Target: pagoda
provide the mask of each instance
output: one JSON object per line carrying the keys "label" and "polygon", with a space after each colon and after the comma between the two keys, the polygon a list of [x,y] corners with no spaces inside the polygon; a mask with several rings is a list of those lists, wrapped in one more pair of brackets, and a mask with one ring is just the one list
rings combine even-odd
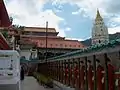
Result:
{"label": "pagoda", "polygon": [[99,12],[99,10],[97,10],[97,14],[95,20],[92,30],[92,45],[99,44],[108,43],[109,42],[109,38],[108,29],[104,22],[102,17],[101,16]]}

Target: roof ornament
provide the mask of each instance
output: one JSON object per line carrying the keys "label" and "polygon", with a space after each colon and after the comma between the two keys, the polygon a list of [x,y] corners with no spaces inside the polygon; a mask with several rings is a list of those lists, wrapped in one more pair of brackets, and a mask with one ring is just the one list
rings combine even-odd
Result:
{"label": "roof ornament", "polygon": [[97,10],[96,20],[101,19],[102,19],[102,18],[100,14],[98,7]]}

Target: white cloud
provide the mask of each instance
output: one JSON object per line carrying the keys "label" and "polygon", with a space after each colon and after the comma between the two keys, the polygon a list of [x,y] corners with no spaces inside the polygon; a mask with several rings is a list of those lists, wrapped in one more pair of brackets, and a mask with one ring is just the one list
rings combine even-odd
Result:
{"label": "white cloud", "polygon": [[113,22],[120,23],[120,17],[118,16],[119,17],[115,17],[111,18],[111,22]]}
{"label": "white cloud", "polygon": [[46,21],[48,21],[48,27],[56,28],[56,29],[59,33],[59,35],[64,36],[65,36],[65,34],[64,30],[63,30],[59,27],[59,23],[62,22],[64,22],[64,19],[60,17],[59,17],[50,9],[43,11],[42,10],[42,9],[44,5],[47,1],[48,0],[30,0],[28,3],[28,0],[11,0],[10,2],[6,4],[7,6],[7,8],[9,15],[13,16],[14,19],[13,24],[17,24],[25,26],[41,27],[45,27]]}
{"label": "white cloud", "polygon": [[65,38],[69,40],[74,40],[83,41],[90,38],[91,37],[87,38],[83,38],[85,39],[79,38]]}
{"label": "white cloud", "polygon": [[80,9],[74,12],[71,13],[76,15],[77,14],[81,14],[81,12],[81,11],[85,13],[82,13],[82,15],[83,15],[87,16],[93,19],[94,18],[95,18],[97,7],[99,9],[103,17],[108,17],[112,15],[119,15],[120,18],[120,9],[119,11],[120,7],[120,4],[119,0],[52,0],[54,4],[52,5],[61,5],[67,3],[71,4],[72,5],[77,5],[79,8]]}
{"label": "white cloud", "polygon": [[79,13],[79,11],[76,11],[71,13],[74,15],[80,14]]}
{"label": "white cloud", "polygon": [[120,32],[120,26],[118,27],[108,28],[108,30],[109,34],[113,34],[117,32]]}
{"label": "white cloud", "polygon": [[60,29],[60,31],[58,35],[58,36],[62,37],[66,37],[66,35],[64,29]]}
{"label": "white cloud", "polygon": [[72,28],[68,27],[64,30],[67,31],[71,31],[71,29]]}
{"label": "white cloud", "polygon": [[108,22],[109,27],[108,28],[110,34],[117,33],[115,32],[120,32],[120,9],[119,11],[120,7],[120,3],[119,0],[63,0],[65,1],[61,3],[63,4],[66,3],[70,3],[72,6],[73,4],[78,6],[79,8],[80,9],[71,13],[74,15],[81,15],[85,17],[91,17],[89,18],[94,19],[96,15],[96,12],[97,8],[98,8],[100,12],[102,17],[104,18],[108,18],[109,19]]}
{"label": "white cloud", "polygon": [[98,8],[102,11],[100,12],[104,12],[104,9],[103,9],[105,6],[106,1],[109,1],[107,0],[51,0],[53,1],[53,5],[61,5],[67,3],[71,4],[72,5],[77,5],[80,9],[77,11],[72,13],[75,14],[81,13],[81,10],[83,12],[84,10],[84,14],[86,14],[88,16],[93,18],[95,15],[97,8]]}
{"label": "white cloud", "polygon": [[[42,11],[42,9],[45,3],[49,1],[49,0],[34,0],[29,0],[29,3],[28,0],[10,0],[8,3],[8,0],[4,0],[7,1],[7,9],[10,15],[12,15],[14,18],[14,23],[17,24],[28,26],[45,26],[45,21],[48,21],[49,23],[49,27],[55,27],[58,32],[60,32],[59,35],[62,36],[66,36],[64,30],[68,31],[72,30],[70,28],[62,29],[60,28],[58,24],[62,21],[66,26],[67,24],[63,18],[59,17],[51,10]],[[51,1],[52,1],[52,5],[53,5],[57,6],[57,10],[56,7],[54,10],[57,12],[61,12],[63,9],[62,5],[66,3],[70,3],[72,5],[77,5],[79,8],[79,10],[71,13],[74,14],[81,14],[85,17],[95,18],[96,13],[96,9],[99,8],[100,11],[102,16],[105,17],[109,17],[110,21],[109,23],[110,23],[111,28],[109,28],[109,33],[120,32],[119,30],[120,30],[118,26],[117,28],[116,23],[120,23],[120,14],[119,7],[120,9],[120,4],[119,0],[87,0],[50,0]],[[111,19],[111,15],[115,15],[115,17],[112,17]]]}
{"label": "white cloud", "polygon": [[68,40],[74,40],[83,41],[85,39],[73,38],[65,38]]}

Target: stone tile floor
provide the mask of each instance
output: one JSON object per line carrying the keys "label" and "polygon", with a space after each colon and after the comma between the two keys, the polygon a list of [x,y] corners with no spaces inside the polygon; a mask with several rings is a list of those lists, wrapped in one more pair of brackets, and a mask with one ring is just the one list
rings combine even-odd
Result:
{"label": "stone tile floor", "polygon": [[21,82],[21,90],[53,90],[51,89],[45,88],[37,83],[36,79],[33,78],[35,77],[25,77],[25,80]]}
{"label": "stone tile floor", "polygon": [[[53,89],[45,88],[37,83],[36,79],[34,77],[30,77],[26,76],[24,80],[24,81],[21,82],[21,90],[55,90]],[[0,90],[18,90],[18,86],[16,85],[0,85]]]}

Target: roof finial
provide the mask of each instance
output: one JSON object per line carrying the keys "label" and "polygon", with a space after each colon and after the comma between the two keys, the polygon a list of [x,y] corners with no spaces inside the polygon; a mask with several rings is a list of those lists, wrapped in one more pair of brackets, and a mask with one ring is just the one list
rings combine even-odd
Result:
{"label": "roof finial", "polygon": [[99,9],[97,7],[97,12],[96,19],[102,19],[102,18],[99,12]]}

